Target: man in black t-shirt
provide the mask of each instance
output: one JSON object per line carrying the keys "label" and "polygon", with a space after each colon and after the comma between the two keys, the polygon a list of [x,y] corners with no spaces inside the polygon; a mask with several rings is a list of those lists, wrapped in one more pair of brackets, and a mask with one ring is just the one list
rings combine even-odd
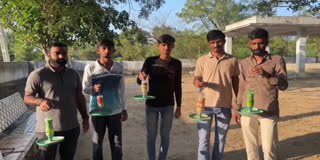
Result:
{"label": "man in black t-shirt", "polygon": [[[155,149],[155,145],[157,133],[159,114],[161,118],[160,131],[161,142],[160,147],[159,160],[165,160],[168,152],[169,144],[170,130],[172,125],[173,113],[176,118],[179,118],[181,115],[181,95],[182,91],[181,86],[182,65],[180,60],[170,57],[171,52],[174,47],[175,38],[167,34],[165,34],[159,37],[157,47],[160,51],[160,56],[148,57],[145,61],[142,69],[137,79],[138,84],[141,84],[141,80],[146,80],[148,77],[149,85],[149,89],[147,94],[155,97],[155,99],[150,99],[146,100],[146,117],[147,139],[147,146],[148,160],[155,160]],[[173,112],[175,103],[174,100],[176,101],[177,106],[175,112]]]}

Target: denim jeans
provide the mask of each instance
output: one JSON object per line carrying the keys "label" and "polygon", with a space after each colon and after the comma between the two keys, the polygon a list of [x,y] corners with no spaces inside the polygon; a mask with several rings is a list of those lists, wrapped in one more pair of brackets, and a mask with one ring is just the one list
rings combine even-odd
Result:
{"label": "denim jeans", "polygon": [[160,132],[161,144],[160,142],[159,160],[165,160],[168,152],[170,132],[172,124],[174,106],[163,106],[159,107],[149,106],[150,105],[146,106],[146,118],[147,138],[147,146],[148,160],[155,160],[156,158],[156,152],[155,154],[156,146],[156,141],[158,126],[158,124],[159,114],[161,118],[160,123]]}
{"label": "denim jeans", "polygon": [[[73,160],[76,150],[78,138],[80,133],[80,128],[78,127],[73,129],[65,131],[60,131],[54,132],[54,136],[64,136],[64,141],[63,141],[58,144],[56,144],[48,146],[43,146],[39,147],[38,160],[55,160],[57,149],[57,148],[59,144],[59,149],[60,159],[63,160]],[[44,132],[37,132],[37,138],[40,139],[46,137],[46,133]]]}
{"label": "denim jeans", "polygon": [[198,160],[209,160],[210,158],[210,136],[213,118],[214,118],[215,122],[215,137],[213,151],[211,160],[219,160],[223,159],[223,154],[226,138],[227,133],[229,126],[232,114],[231,113],[231,109],[229,108],[209,107],[205,107],[204,110],[204,114],[208,115],[211,119],[207,121],[199,121],[197,124],[199,139],[198,156]]}
{"label": "denim jeans", "polygon": [[108,129],[108,134],[109,142],[111,150],[111,154],[112,160],[121,160],[122,158],[122,142],[121,113],[109,116],[92,116],[92,123],[93,127],[92,131],[93,151],[93,160],[103,160],[103,143],[104,137],[106,130],[107,127]]}

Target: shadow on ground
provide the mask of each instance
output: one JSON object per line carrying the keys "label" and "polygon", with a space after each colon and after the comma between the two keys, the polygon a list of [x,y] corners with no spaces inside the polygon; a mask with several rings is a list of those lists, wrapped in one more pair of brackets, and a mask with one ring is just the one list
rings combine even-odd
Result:
{"label": "shadow on ground", "polygon": [[[287,159],[303,159],[307,157],[313,157],[318,158],[320,159],[319,155],[320,151],[319,149],[320,143],[320,132],[316,132],[318,133],[312,133],[304,135],[286,139],[279,142],[279,151],[278,149],[279,154],[279,158],[280,160]],[[236,159],[239,160],[245,160],[246,158],[246,154],[245,149],[240,149],[242,150],[238,150],[227,152],[225,152],[225,159],[230,160]],[[310,148],[310,150],[306,150],[305,148]],[[260,150],[261,152],[261,148],[260,146]]]}

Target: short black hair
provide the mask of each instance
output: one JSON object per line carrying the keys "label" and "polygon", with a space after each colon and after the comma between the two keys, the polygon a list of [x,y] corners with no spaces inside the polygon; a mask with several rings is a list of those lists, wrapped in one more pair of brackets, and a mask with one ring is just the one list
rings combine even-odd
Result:
{"label": "short black hair", "polygon": [[54,42],[50,44],[49,45],[46,49],[46,53],[50,53],[51,52],[51,48],[54,47],[61,47],[68,48],[66,44],[59,42]]}
{"label": "short black hair", "polygon": [[108,46],[114,48],[114,42],[112,40],[108,39],[104,39],[100,41],[97,43],[97,48],[101,47],[102,46]]}
{"label": "short black hair", "polygon": [[172,36],[168,34],[164,34],[162,35],[157,39],[157,43],[159,44],[163,43],[168,44],[174,44],[175,42],[175,38]]}
{"label": "short black hair", "polygon": [[252,40],[255,39],[259,38],[267,40],[269,39],[268,31],[264,29],[260,28],[258,28],[252,31],[248,34],[248,38]]}
{"label": "short black hair", "polygon": [[225,40],[225,35],[222,31],[218,30],[212,30],[208,32],[207,35],[207,40],[208,42],[212,40],[216,40],[216,39],[220,38],[224,40]]}

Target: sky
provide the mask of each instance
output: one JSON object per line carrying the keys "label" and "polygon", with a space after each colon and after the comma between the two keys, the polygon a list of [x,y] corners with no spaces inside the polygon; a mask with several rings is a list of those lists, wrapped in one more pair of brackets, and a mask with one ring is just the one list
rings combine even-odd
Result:
{"label": "sky", "polygon": [[[186,1],[187,0],[166,0],[166,1],[161,8],[155,11],[149,16],[148,20],[142,19],[137,18],[138,12],[138,7],[133,7],[136,9],[131,9],[130,11],[130,15],[132,19],[136,21],[139,27],[143,28],[144,30],[151,31],[153,27],[158,26],[162,24],[173,27],[179,30],[190,29],[192,29],[193,24],[187,24],[180,18],[176,16],[176,13],[180,12],[183,7],[184,9],[184,5]],[[283,7],[278,7],[277,10],[277,16],[292,16],[293,14],[292,12]],[[129,6],[123,6],[122,9],[123,9]]]}

